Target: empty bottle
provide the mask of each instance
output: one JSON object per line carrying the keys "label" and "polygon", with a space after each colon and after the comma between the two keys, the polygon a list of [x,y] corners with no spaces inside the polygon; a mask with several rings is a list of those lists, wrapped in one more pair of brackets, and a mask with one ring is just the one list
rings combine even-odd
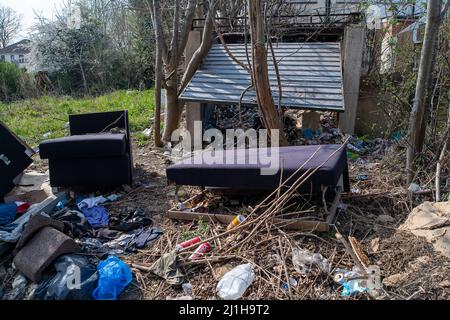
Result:
{"label": "empty bottle", "polygon": [[254,279],[255,275],[253,268],[251,264],[244,264],[238,266],[227,273],[223,277],[219,282],[217,286],[217,290],[219,297],[225,300],[236,300],[242,297],[247,289],[252,283]]}

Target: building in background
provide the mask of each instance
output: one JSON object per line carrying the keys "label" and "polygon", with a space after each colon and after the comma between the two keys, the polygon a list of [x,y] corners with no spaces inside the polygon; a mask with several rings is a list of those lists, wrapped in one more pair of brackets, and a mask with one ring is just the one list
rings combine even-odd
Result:
{"label": "building in background", "polygon": [[0,60],[12,63],[16,65],[20,68],[24,68],[28,71],[32,71],[30,60],[30,45],[31,41],[26,39],[10,45],[0,50]]}

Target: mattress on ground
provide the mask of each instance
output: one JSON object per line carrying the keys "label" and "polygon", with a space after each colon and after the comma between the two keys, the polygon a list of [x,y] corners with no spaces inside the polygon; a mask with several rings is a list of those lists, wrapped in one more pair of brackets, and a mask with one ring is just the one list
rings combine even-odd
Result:
{"label": "mattress on ground", "polygon": [[[291,176],[300,168],[304,166],[287,184],[294,181],[309,169],[321,168],[298,190],[304,192],[321,192],[321,186],[336,187],[343,176],[344,189],[348,192],[349,186],[346,150],[340,145],[322,145],[320,146],[299,146],[278,148],[278,154],[272,154],[272,157],[257,157],[258,154],[271,155],[269,149],[253,149],[224,151],[222,155],[217,155],[214,162],[212,154],[204,152],[169,167],[166,171],[168,180],[179,185],[185,185],[224,188],[262,190],[273,190],[278,187],[282,175],[284,181]],[[268,175],[263,175],[261,169],[270,167],[268,159],[272,159],[272,166],[277,167],[276,174]],[[257,159],[256,163],[250,163],[250,159]]]}

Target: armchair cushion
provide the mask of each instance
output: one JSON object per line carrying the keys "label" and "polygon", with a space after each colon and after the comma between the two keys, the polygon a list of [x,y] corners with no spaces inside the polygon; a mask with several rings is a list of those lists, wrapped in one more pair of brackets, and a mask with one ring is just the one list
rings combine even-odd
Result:
{"label": "armchair cushion", "polygon": [[40,157],[43,159],[71,159],[90,158],[113,157],[120,157],[126,154],[126,134],[117,134],[105,133],[103,134],[99,134],[77,135],[45,141],[40,144]]}

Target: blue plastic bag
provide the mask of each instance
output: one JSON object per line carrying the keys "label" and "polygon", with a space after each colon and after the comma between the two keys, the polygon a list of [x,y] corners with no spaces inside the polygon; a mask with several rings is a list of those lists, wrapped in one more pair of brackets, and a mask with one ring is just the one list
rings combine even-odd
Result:
{"label": "blue plastic bag", "polygon": [[132,274],[131,270],[129,266],[115,256],[110,256],[104,261],[100,262],[97,267],[99,279],[98,286],[93,293],[93,298],[96,300],[115,300],[132,281]]}

